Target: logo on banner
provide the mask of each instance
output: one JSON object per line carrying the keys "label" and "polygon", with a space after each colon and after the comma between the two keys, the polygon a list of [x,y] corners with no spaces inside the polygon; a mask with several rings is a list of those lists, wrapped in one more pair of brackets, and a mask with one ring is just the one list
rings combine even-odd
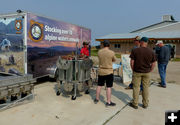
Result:
{"label": "logo on banner", "polygon": [[22,28],[22,20],[16,20],[15,23],[15,29],[18,31],[15,33],[20,34],[21,32],[20,31]]}
{"label": "logo on banner", "polygon": [[32,41],[37,42],[42,40],[43,38],[43,29],[44,25],[40,23],[36,22],[32,20],[30,22],[29,36]]}

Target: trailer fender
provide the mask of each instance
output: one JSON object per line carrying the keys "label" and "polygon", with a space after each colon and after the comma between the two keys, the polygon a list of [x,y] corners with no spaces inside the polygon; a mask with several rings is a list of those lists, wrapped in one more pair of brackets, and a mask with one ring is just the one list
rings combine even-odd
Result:
{"label": "trailer fender", "polygon": [[57,75],[58,70],[56,65],[54,65],[52,66],[48,68],[47,67],[47,71],[50,73],[48,73],[50,78],[56,78],[56,73]]}

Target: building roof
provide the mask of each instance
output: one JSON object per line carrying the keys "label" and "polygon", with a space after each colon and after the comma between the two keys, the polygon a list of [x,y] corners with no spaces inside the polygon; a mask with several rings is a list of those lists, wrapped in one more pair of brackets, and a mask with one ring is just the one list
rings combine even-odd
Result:
{"label": "building roof", "polygon": [[175,21],[174,17],[171,15],[163,15],[162,17],[162,21],[158,23],[147,26],[133,31],[131,33],[139,32],[143,32],[148,31],[154,29],[159,29],[157,28],[161,27],[171,24],[176,23],[179,21]]}
{"label": "building roof", "polygon": [[147,26],[136,30],[130,32],[130,33],[141,32],[148,30],[150,30],[156,28],[157,28],[168,25],[169,24],[177,23],[179,21],[163,21],[161,22]]}
{"label": "building roof", "polygon": [[159,39],[162,38],[171,38],[169,39],[174,38],[180,38],[180,29],[179,31],[167,32],[149,32],[137,33],[133,33],[117,34],[110,34],[96,39],[97,41],[101,39],[133,39],[137,36],[143,36],[141,37],[145,36],[149,38]]}
{"label": "building roof", "polygon": [[175,32],[173,31],[177,32],[175,31],[180,31],[180,22],[176,22],[176,23],[169,24],[162,26],[158,26],[160,27],[152,28],[147,30],[141,31],[144,32]]}
{"label": "building roof", "polygon": [[[162,16],[165,17],[165,21],[163,18],[163,20],[162,22],[151,25],[137,30],[133,31],[129,33],[123,33],[109,34],[96,39],[98,41],[102,41],[104,39],[119,39],[123,40],[127,39],[133,39],[137,36],[145,36],[149,38],[156,39],[180,39],[180,22],[176,21],[174,21],[174,18],[172,16],[168,15]],[[166,20],[166,16],[169,18]]]}

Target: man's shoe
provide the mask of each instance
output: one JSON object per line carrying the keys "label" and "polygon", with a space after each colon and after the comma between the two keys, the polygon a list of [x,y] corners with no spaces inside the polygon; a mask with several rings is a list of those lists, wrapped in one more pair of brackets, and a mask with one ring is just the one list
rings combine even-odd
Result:
{"label": "man's shoe", "polygon": [[94,103],[97,104],[99,101],[100,100],[94,99]]}
{"label": "man's shoe", "polygon": [[145,109],[147,109],[148,106],[143,105],[142,107]]}
{"label": "man's shoe", "polygon": [[158,82],[159,85],[161,85],[161,82]]}
{"label": "man's shoe", "polygon": [[107,101],[106,106],[106,107],[109,106],[116,106],[116,103],[110,102],[109,104]]}
{"label": "man's shoe", "polygon": [[131,101],[129,104],[129,106],[130,106],[135,109],[138,109],[138,106],[133,105]]}
{"label": "man's shoe", "polygon": [[159,87],[166,88],[166,85],[159,85]]}
{"label": "man's shoe", "polygon": [[166,85],[162,85],[161,87],[166,88]]}
{"label": "man's shoe", "polygon": [[89,94],[89,90],[87,90],[86,89],[85,94]]}
{"label": "man's shoe", "polygon": [[124,88],[126,89],[129,90],[127,89],[132,89],[132,88],[128,86],[129,87]]}

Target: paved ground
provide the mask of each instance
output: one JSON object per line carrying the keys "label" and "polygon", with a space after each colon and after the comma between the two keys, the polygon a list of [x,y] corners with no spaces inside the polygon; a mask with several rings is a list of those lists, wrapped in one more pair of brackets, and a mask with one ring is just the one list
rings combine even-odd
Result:
{"label": "paved ground", "polygon": [[[71,101],[71,97],[63,96],[65,95],[56,96],[55,91],[56,86],[56,82],[49,82],[47,81],[35,86],[35,98],[32,102],[14,107],[0,112],[0,125],[50,125],[48,124],[57,125],[101,125],[105,124],[110,125],[115,125],[119,124],[126,125],[164,125],[165,117],[165,110],[173,110],[180,109],[180,98],[179,94],[180,86],[178,83],[180,83],[178,77],[180,72],[179,63],[170,63],[169,67],[168,72],[171,74],[168,74],[169,79],[173,76],[172,80],[173,80],[178,84],[168,83],[167,88],[162,88],[158,87],[155,83],[151,85],[150,90],[150,103],[148,109],[143,109],[141,106],[141,97],[139,100],[140,105],[138,111],[128,106],[127,103],[131,101],[132,97],[132,90],[125,90],[125,85],[121,83],[120,79],[116,77],[112,91],[112,101],[116,102],[117,105],[114,107],[105,107],[106,99],[106,95],[104,87],[101,93],[100,103],[94,105],[93,100],[95,97],[95,86],[91,88],[90,95],[86,95],[85,96],[83,92],[75,101]],[[152,75],[154,75],[154,79],[158,78],[158,74],[155,70]],[[174,67],[176,69],[170,68],[170,67]]]}
{"label": "paved ground", "polygon": [[[126,107],[119,113],[108,122],[107,125],[117,125],[117,123],[120,123],[126,125],[164,125],[165,123],[165,111],[172,110],[180,110],[180,99],[178,91],[180,90],[180,85],[170,84],[167,89],[157,87],[156,85],[152,85],[150,88],[150,104],[148,108],[147,109],[143,109],[140,104],[138,110],[135,110],[128,106]],[[143,98],[140,98],[139,102],[141,102],[141,99]]]}
{"label": "paved ground", "polygon": [[[51,124],[56,125],[100,125],[104,124],[111,125],[116,125],[120,123],[122,124],[135,125],[164,125],[164,114],[166,110],[171,110],[180,109],[180,99],[179,95],[180,85],[172,84],[168,85],[167,89],[157,87],[154,83],[150,88],[150,105],[148,109],[144,109],[140,106],[138,110],[133,109],[126,104],[133,98],[131,98],[132,90],[124,90],[124,85],[120,83],[117,77],[112,92],[112,99],[117,105],[116,107],[112,107],[106,108],[105,105],[106,100],[105,95],[105,91],[103,87],[102,93],[101,100],[98,104],[94,104],[93,100],[95,96],[95,88],[91,89],[91,95],[85,95],[82,93],[81,97],[79,97],[74,101],[71,100],[70,97],[66,97],[62,95],[56,96],[54,88],[57,84],[54,82],[46,82],[35,87],[35,99],[30,103],[25,104],[14,107],[0,112],[0,121],[1,125],[17,125],[21,124],[26,125],[47,125]],[[141,99],[138,101],[141,102]]]}
{"label": "paved ground", "polygon": [[[168,83],[172,83],[179,84],[180,86],[180,76],[179,78],[180,70],[180,62],[169,62],[168,66],[167,67],[167,75],[166,79]],[[159,80],[159,76],[158,71],[157,65],[151,75],[151,79],[158,80]]]}

